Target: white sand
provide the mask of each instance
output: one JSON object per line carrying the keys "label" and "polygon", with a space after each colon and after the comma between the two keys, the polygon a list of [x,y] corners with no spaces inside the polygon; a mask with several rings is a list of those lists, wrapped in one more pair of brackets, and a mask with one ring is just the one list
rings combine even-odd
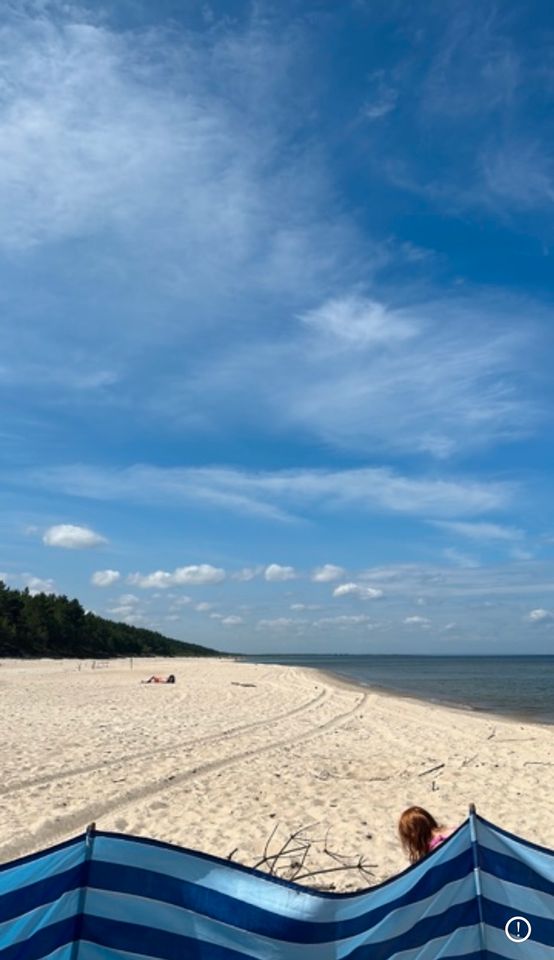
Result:
{"label": "white sand", "polygon": [[[471,800],[486,819],[537,843],[554,848],[554,728],[520,723],[371,692],[302,668],[246,664],[222,660],[187,660],[118,662],[97,670],[74,661],[1,662],[0,695],[3,773],[0,790],[0,860],[4,862],[82,832],[87,823],[95,819],[98,828],[148,836],[226,857],[234,849],[234,860],[252,865],[261,855],[270,831],[278,825],[273,847],[302,825],[318,822],[310,833],[316,840],[328,834],[328,846],[339,853],[366,858],[376,883],[407,866],[395,833],[398,814],[415,802],[428,808],[443,823],[454,826],[464,819]],[[350,871],[325,877],[340,890],[369,885]],[[138,681],[152,673],[176,673],[176,686],[142,685]],[[334,865],[315,841],[306,864],[315,869]]]}

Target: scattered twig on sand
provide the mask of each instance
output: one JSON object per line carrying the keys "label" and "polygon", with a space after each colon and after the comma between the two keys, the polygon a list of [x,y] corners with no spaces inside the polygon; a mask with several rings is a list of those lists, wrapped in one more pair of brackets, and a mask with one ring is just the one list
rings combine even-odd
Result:
{"label": "scattered twig on sand", "polygon": [[243,687],[256,687],[257,685],[258,684],[247,682],[231,681],[231,685],[235,685]]}
{"label": "scattered twig on sand", "polygon": [[476,759],[477,759],[478,754],[476,754],[469,758],[462,761],[461,766],[462,767],[468,766],[470,764]]}
{"label": "scattered twig on sand", "polygon": [[496,733],[496,728],[493,728],[492,732],[491,732],[487,738],[487,740],[489,740],[495,737]]}
{"label": "scattered twig on sand", "polygon": [[[342,871],[357,871],[365,881],[373,878],[372,868],[378,865],[367,863],[363,856],[344,855],[330,849],[328,843],[329,829],[324,841],[308,834],[318,824],[314,823],[300,828],[289,835],[285,841],[275,853],[270,852],[271,843],[276,834],[277,826],[273,829],[265,844],[263,856],[254,865],[256,869],[265,868],[272,876],[280,876],[290,880],[297,881]],[[322,853],[333,861],[337,865],[312,868],[308,861],[314,850],[314,844],[323,843]]]}
{"label": "scattered twig on sand", "polygon": [[426,775],[437,771],[445,767],[446,763],[441,763],[418,774],[419,778]]}

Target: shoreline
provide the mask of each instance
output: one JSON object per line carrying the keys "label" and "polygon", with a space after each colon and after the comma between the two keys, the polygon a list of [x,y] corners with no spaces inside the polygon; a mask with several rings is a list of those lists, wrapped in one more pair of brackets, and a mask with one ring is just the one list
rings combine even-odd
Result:
{"label": "shoreline", "polygon": [[[523,838],[547,847],[554,847],[554,830],[549,814],[554,786],[554,743],[549,727],[390,694],[316,668],[211,658],[147,659],[136,662],[113,660],[102,670],[74,661],[2,661],[0,711],[6,736],[4,774],[0,795],[0,861],[9,861],[81,833],[93,819],[99,829],[151,837],[251,865],[258,861],[273,830],[278,847],[299,827],[312,824],[311,868],[330,866],[322,841],[327,837],[332,851],[372,864],[370,882],[350,873],[335,875],[336,890],[360,889],[389,878],[407,866],[396,835],[398,816],[409,804],[423,805],[452,828],[465,819],[471,801],[486,819]],[[151,673],[176,673],[176,685],[144,685],[139,681]]]}
{"label": "shoreline", "polygon": [[[241,662],[267,664],[271,663],[314,671],[319,671],[329,677],[361,689],[369,689],[382,695],[418,703],[426,703],[460,711],[464,711],[472,715],[492,716],[498,720],[511,720],[519,723],[534,724],[547,729],[554,729],[554,719],[538,719],[532,714],[515,710],[500,711],[459,700],[451,700],[413,692],[350,676],[339,672],[331,667],[303,662],[295,663],[292,658],[288,661],[257,659],[253,656]],[[536,655],[537,659],[548,659],[554,661],[554,655]],[[492,655],[484,655],[476,659],[500,659]],[[511,656],[504,659],[531,659],[524,655],[518,657]],[[464,656],[453,656],[448,659],[467,660]],[[428,659],[447,659],[443,655],[435,657],[429,655]],[[415,660],[425,659],[417,655],[413,655]],[[411,655],[398,655],[402,660]],[[385,655],[392,658],[396,655]]]}
{"label": "shoreline", "polygon": [[499,713],[459,702],[434,699],[413,694],[362,681],[358,681],[330,670],[318,667],[312,667],[304,664],[297,669],[305,669],[326,677],[329,681],[359,690],[370,690],[385,697],[389,697],[396,700],[427,704],[448,709],[452,709],[473,716],[489,717],[498,721],[509,721],[529,725],[534,725],[554,732],[554,722],[540,721],[523,714],[511,713]]}

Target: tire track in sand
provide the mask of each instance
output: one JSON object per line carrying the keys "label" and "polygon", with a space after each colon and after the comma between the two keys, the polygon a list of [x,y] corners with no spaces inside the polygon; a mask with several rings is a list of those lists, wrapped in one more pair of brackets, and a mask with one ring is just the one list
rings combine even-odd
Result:
{"label": "tire track in sand", "polygon": [[[36,844],[53,844],[67,837],[76,829],[83,829],[84,825],[105,815],[123,811],[132,804],[173,789],[187,782],[196,780],[249,759],[289,746],[295,746],[319,736],[331,729],[339,727],[353,717],[365,704],[368,694],[364,693],[361,697],[357,697],[355,704],[345,712],[338,713],[322,723],[316,725],[302,734],[273,740],[259,746],[241,751],[221,759],[217,759],[195,766],[176,775],[159,778],[133,788],[106,802],[91,804],[74,813],[59,817],[54,821],[47,821],[31,839]],[[3,849],[3,857],[7,859],[16,844],[7,844]],[[22,846],[20,837],[17,843],[17,849]],[[298,713],[300,709],[295,709],[293,713]]]}
{"label": "tire track in sand", "polygon": [[198,745],[220,740],[225,740],[234,738],[249,730],[281,722],[299,713],[307,711],[329,696],[329,691],[325,689],[316,696],[292,709],[265,719],[238,725],[214,734],[210,734],[185,741],[178,741],[152,750],[123,755],[111,759],[62,770],[42,775],[38,777],[8,784],[4,787],[0,787],[0,796],[7,796],[19,790],[67,779],[83,774],[107,769],[138,760],[144,760],[156,758],[179,751],[191,749]]}

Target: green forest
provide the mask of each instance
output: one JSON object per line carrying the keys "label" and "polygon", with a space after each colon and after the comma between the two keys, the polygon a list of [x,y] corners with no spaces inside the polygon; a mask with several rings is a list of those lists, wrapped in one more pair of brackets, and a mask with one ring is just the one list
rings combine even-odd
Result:
{"label": "green forest", "polygon": [[196,644],[174,640],[153,631],[107,620],[83,609],[78,600],[52,594],[40,593],[34,596],[26,589],[22,591],[9,588],[0,580],[0,656],[28,658],[47,657],[58,658],[103,658],[139,656],[217,656],[219,652]]}

